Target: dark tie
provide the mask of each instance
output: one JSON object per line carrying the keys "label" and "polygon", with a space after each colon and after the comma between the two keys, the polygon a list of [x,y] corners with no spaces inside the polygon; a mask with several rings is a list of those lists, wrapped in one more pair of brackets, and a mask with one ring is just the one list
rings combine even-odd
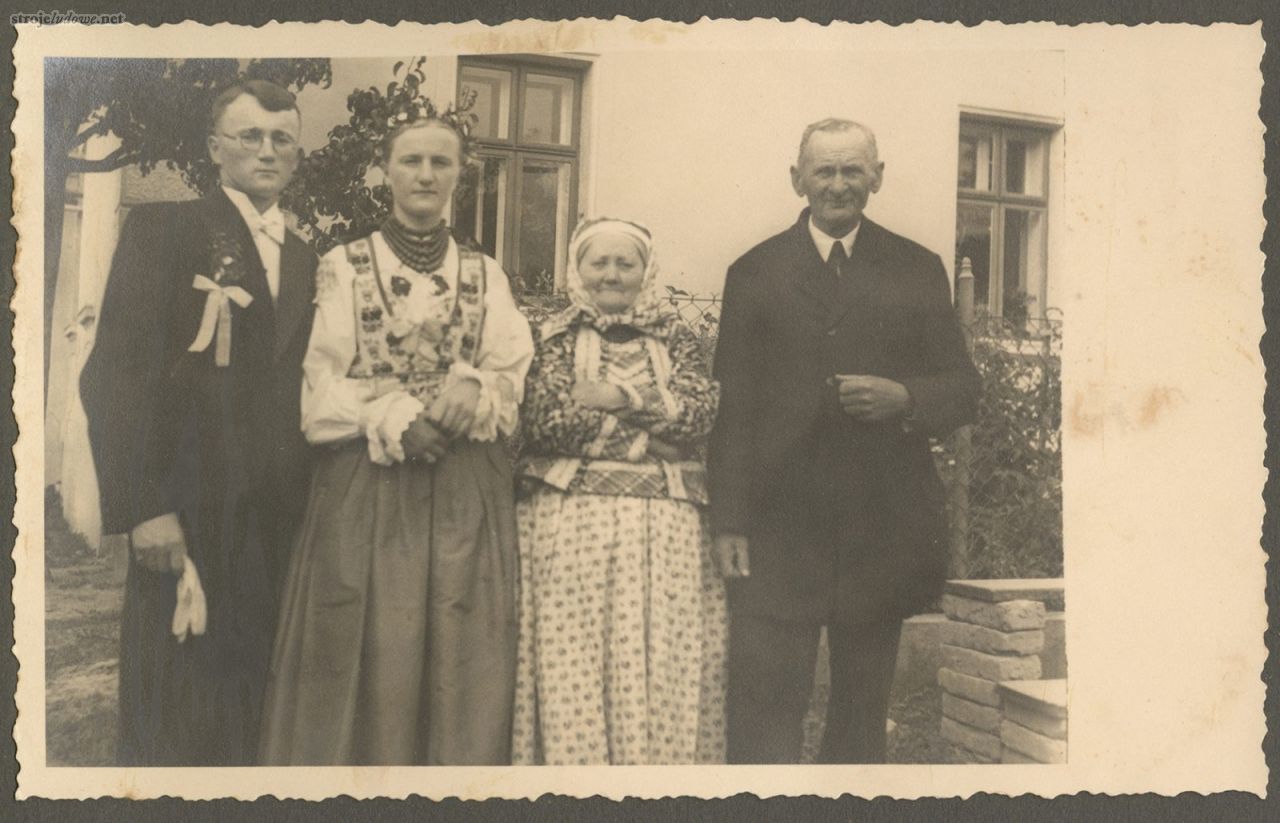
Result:
{"label": "dark tie", "polygon": [[837,241],[833,245],[827,262],[832,272],[838,278],[842,277],[844,265],[849,261],[842,242]]}

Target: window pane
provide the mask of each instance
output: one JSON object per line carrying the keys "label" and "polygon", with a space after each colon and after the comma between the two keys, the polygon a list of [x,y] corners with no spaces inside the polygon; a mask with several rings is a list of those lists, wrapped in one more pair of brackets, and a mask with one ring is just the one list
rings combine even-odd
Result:
{"label": "window pane", "polygon": [[1005,142],[1005,190],[1010,193],[1043,196],[1044,190],[1045,162],[1046,158],[1045,145],[1047,141],[1044,137],[1014,134],[1008,137]]}
{"label": "window pane", "polygon": [[551,293],[564,270],[569,218],[570,164],[540,159],[525,159],[519,165],[521,178],[520,201],[518,205],[520,222],[517,271],[524,289],[540,293]]}
{"label": "window pane", "polygon": [[574,99],[574,80],[568,78],[530,73],[525,79],[521,134],[522,141],[547,144],[572,145],[572,123]]}
{"label": "window pane", "polygon": [[486,253],[501,263],[504,255],[506,219],[507,187],[509,162],[507,157],[481,157],[478,168],[473,166],[467,173],[469,185],[460,194],[457,210],[457,226],[476,240]]}
{"label": "window pane", "polygon": [[1005,212],[1003,246],[1003,280],[1001,302],[1003,316],[1012,319],[1022,319],[1039,316],[1041,310],[1038,303],[1046,271],[1044,232],[1044,211],[1007,208]]}
{"label": "window pane", "polygon": [[963,189],[982,191],[990,191],[992,187],[992,138],[990,132],[965,131],[960,135],[959,152],[958,186]]}
{"label": "window pane", "polygon": [[971,264],[974,278],[974,303],[977,308],[988,306],[991,277],[991,256],[993,207],[979,204],[959,203],[957,210],[956,273],[960,272],[963,259],[968,258]]}
{"label": "window pane", "polygon": [[512,75],[510,71],[472,66],[462,66],[459,70],[459,83],[464,95],[473,91],[476,95],[472,111],[478,119],[473,135],[478,138],[504,140],[510,139],[509,117],[511,104]]}

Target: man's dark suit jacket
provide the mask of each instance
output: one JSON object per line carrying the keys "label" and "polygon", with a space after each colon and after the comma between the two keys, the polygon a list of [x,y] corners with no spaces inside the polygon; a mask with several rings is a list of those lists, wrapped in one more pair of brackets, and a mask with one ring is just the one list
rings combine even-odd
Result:
{"label": "man's dark suit jacket", "polygon": [[[819,255],[809,231],[807,208],[794,226],[747,252],[728,269],[714,370],[722,388],[719,418],[711,438],[709,460],[712,523],[715,534],[742,534],[749,538],[750,575],[730,583],[731,608],[784,620],[857,624],[905,616],[925,608],[940,592],[947,560],[945,500],[928,441],[974,418],[980,386],[953,309],[948,278],[938,255],[864,218],[842,278],[837,282]],[[831,378],[837,374],[879,375],[903,383],[914,401],[909,421],[860,422],[842,412]]]}
{"label": "man's dark suit jacket", "polygon": [[[274,307],[256,247],[241,214],[221,190],[201,200],[135,206],[124,224],[107,284],[95,344],[80,379],[99,484],[105,533],[120,533],[161,514],[177,511],[208,602],[208,632],[179,645],[169,632],[177,578],[131,564],[122,623],[121,683],[122,763],[251,763],[256,750],[256,723],[284,571],[309,490],[309,448],[300,430],[301,365],[311,330],[317,256],[306,243],[287,231],[281,251],[279,293]],[[233,309],[230,366],[215,365],[215,343],[202,352],[188,352],[200,326],[207,294],[192,287],[196,274],[210,276],[227,253],[252,303]]]}

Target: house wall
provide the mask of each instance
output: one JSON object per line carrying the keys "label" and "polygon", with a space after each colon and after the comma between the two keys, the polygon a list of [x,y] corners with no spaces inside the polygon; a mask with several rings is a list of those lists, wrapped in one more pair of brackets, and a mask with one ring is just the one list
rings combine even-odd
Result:
{"label": "house wall", "polygon": [[[936,251],[953,269],[958,124],[962,105],[1062,120],[1064,101],[1063,59],[1060,52],[777,52],[632,52],[572,56],[589,61],[583,107],[583,150],[579,179],[579,211],[584,215],[613,215],[637,220],[654,230],[664,281],[696,293],[720,292],[726,267],[749,247],[792,224],[804,203],[791,188],[789,173],[804,126],[829,115],[860,120],[875,129],[886,168],[884,186],[868,208],[868,216]],[[309,149],[322,143],[329,127],[346,119],[345,91],[361,86],[385,84],[391,77],[391,59],[334,59],[331,89],[305,89],[298,100],[304,112],[303,142]],[[1050,273],[1061,236],[1062,211],[1051,206],[1060,195],[1062,131],[1051,144]],[[452,99],[456,84],[456,59],[428,59],[428,92],[438,104]]]}
{"label": "house wall", "polygon": [[596,98],[595,149],[588,162],[597,181],[588,207],[598,212],[630,216],[653,228],[668,281],[694,292],[719,291],[727,265],[750,246],[792,224],[804,203],[791,188],[789,173],[805,125],[831,115],[862,121],[875,130],[885,170],[884,185],[868,206],[868,216],[940,253],[950,271],[954,249],[957,148],[960,106],[965,105],[1062,118],[1062,67],[1060,54],[876,53],[804,51],[763,56],[757,53],[618,53],[600,57],[593,80]]}
{"label": "house wall", "polygon": [[[805,202],[792,191],[789,174],[804,126],[826,116],[857,118],[875,130],[886,169],[883,187],[868,206],[869,217],[939,253],[953,277],[958,126],[961,109],[984,109],[1063,121],[1065,88],[1062,52],[850,52],[621,52],[573,56],[590,64],[584,91],[578,209],[581,215],[614,215],[639,221],[654,230],[664,282],[697,293],[720,292],[726,267],[749,247],[792,224]],[[347,120],[346,96],[354,88],[386,85],[399,58],[342,58],[333,60],[333,82],[329,88],[307,87],[298,95],[303,117],[301,142],[308,151],[324,144],[331,127]],[[1060,305],[1064,215],[1062,176],[1066,129],[1058,129],[1050,143],[1048,306]],[[124,203],[193,197],[176,173],[160,168],[144,177],[128,169],[124,185]],[[428,59],[424,90],[440,106],[454,100],[457,58]]]}
{"label": "house wall", "polygon": [[60,481],[63,447],[61,426],[62,414],[68,402],[70,374],[69,365],[74,344],[68,335],[78,308],[78,286],[79,254],[82,231],[81,175],[73,175],[68,179],[67,200],[64,209],[58,276],[52,316],[52,335],[50,341],[49,369],[45,411],[45,485],[53,484]]}

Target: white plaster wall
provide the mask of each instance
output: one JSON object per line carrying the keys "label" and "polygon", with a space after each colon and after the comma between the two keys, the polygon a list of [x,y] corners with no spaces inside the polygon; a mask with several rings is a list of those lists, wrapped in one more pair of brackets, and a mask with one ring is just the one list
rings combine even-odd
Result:
{"label": "white plaster wall", "polygon": [[[754,244],[791,224],[804,204],[792,191],[788,175],[804,125],[830,115],[862,120],[877,132],[882,159],[886,162],[885,185],[867,210],[872,218],[938,252],[951,270],[954,242],[957,134],[960,108],[966,106],[1062,119],[1064,92],[1061,52],[869,52],[843,50],[820,52],[611,52],[596,56],[587,77],[583,113],[583,157],[579,178],[579,212],[623,216],[645,223],[654,231],[666,282],[697,293],[719,292],[728,263]],[[331,89],[306,88],[298,99],[304,113],[303,142],[309,149],[323,143],[329,127],[346,120],[345,97],[352,88],[389,82],[394,58],[334,59]],[[451,100],[456,81],[455,58],[427,59],[428,93],[441,105]],[[1052,153],[1051,198],[1060,194],[1061,139],[1056,138]],[[1051,209],[1049,244],[1051,272],[1062,218]]]}
{"label": "white plaster wall", "polygon": [[[665,282],[698,293],[719,292],[728,263],[753,245],[792,224],[804,202],[793,193],[788,175],[804,125],[830,115],[860,120],[875,129],[886,168],[884,186],[868,207],[868,216],[940,253],[950,272],[954,246],[957,135],[961,106],[1063,120],[1065,88],[1061,51],[956,51],[894,52],[849,50],[757,52],[617,52],[573,56],[592,60],[584,91],[578,207],[581,215],[618,215],[640,221],[654,230]],[[406,57],[335,58],[330,88],[306,87],[298,97],[303,116],[302,143],[309,150],[324,144],[330,128],[347,120],[346,98],[352,89],[389,83],[394,63]],[[1058,252],[1062,247],[1062,161],[1067,127],[1055,136],[1050,151],[1049,305],[1056,305]],[[452,101],[456,89],[457,59],[449,56],[427,59],[425,91],[440,106]]]}
{"label": "white plaster wall", "polygon": [[871,199],[868,216],[940,253],[950,270],[953,256],[958,125],[961,105],[1061,119],[1063,102],[1062,56],[1057,52],[983,54],[979,52],[879,53],[803,51],[773,53],[617,53],[602,55],[595,68],[594,149],[586,162],[594,182],[583,201],[585,211],[631,217],[653,228],[667,281],[693,292],[720,291],[725,268],[747,248],[793,223],[804,203],[791,189],[789,173],[804,125],[830,115],[860,120],[875,129],[886,169],[882,192]]}

